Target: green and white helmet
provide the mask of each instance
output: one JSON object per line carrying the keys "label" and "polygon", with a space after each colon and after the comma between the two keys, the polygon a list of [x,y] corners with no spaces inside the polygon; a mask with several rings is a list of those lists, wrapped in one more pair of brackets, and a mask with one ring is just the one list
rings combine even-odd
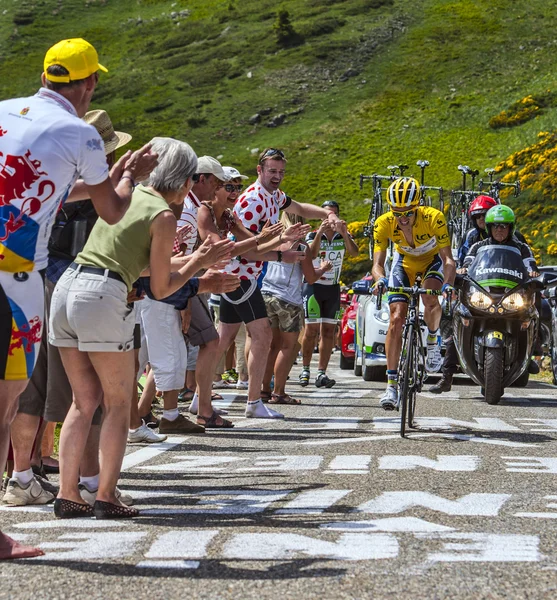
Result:
{"label": "green and white helmet", "polygon": [[505,205],[497,205],[488,210],[486,214],[485,221],[487,230],[491,235],[491,226],[495,224],[509,224],[510,228],[509,235],[512,235],[515,229],[516,221],[515,215],[512,209]]}

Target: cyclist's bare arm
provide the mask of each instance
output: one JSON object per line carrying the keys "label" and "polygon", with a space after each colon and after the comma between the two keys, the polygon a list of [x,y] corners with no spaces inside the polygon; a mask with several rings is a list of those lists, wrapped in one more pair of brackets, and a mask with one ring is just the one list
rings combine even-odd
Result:
{"label": "cyclist's bare arm", "polygon": [[456,265],[452,255],[451,247],[444,247],[439,250],[439,255],[443,262],[444,283],[447,283],[453,286],[454,282],[456,273]]}
{"label": "cyclist's bare arm", "polygon": [[386,277],[384,265],[385,265],[386,255],[386,251],[381,250],[374,252],[373,256],[373,260],[372,275],[375,281],[377,281],[383,277]]}

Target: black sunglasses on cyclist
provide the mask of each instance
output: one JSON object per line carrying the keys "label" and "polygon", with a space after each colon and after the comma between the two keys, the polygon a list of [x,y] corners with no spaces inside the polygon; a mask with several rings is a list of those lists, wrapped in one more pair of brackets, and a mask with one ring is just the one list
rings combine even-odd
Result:
{"label": "black sunglasses on cyclist", "polygon": [[506,223],[495,223],[490,226],[494,229],[506,229],[510,227],[510,224]]}
{"label": "black sunglasses on cyclist", "polygon": [[396,211],[392,210],[392,212],[396,218],[409,218],[413,216],[417,210],[413,209],[412,210],[404,211]]}
{"label": "black sunglasses on cyclist", "polygon": [[273,148],[268,148],[261,157],[258,164],[262,165],[265,160],[272,157],[278,157],[283,160],[287,160],[286,159],[285,155],[281,150]]}
{"label": "black sunglasses on cyclist", "polygon": [[244,187],[243,184],[233,185],[235,184],[224,184],[224,188],[226,192],[230,193],[234,192],[238,192],[238,193],[242,191]]}

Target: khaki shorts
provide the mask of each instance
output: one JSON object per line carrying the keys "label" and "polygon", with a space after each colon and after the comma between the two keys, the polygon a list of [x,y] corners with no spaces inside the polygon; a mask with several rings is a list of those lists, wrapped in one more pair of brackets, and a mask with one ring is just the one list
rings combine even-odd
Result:
{"label": "khaki shorts", "polygon": [[84,352],[125,352],[134,349],[135,306],[127,303],[128,289],[123,282],[94,273],[84,273],[69,266],[56,285],[52,298],[49,325],[49,344],[60,347],[72,347]]}
{"label": "khaki shorts", "polygon": [[287,302],[269,294],[263,294],[264,299],[271,328],[278,329],[282,332],[289,333],[297,333],[302,329],[304,322],[304,314],[303,307],[298,305]]}

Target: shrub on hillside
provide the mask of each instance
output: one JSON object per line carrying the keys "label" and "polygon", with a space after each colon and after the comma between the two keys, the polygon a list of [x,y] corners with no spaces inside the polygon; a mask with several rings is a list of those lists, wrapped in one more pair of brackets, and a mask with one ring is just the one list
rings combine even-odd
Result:
{"label": "shrub on hillside", "polygon": [[277,18],[273,26],[274,33],[278,44],[285,47],[298,45],[303,42],[303,38],[294,28],[290,20],[290,15],[287,9],[279,9],[277,13]]}
{"label": "shrub on hillside", "polygon": [[543,108],[557,105],[557,93],[549,91],[541,94],[529,95],[513,104],[508,109],[503,111],[490,119],[488,124],[492,129],[496,129],[506,127],[513,127],[519,125],[528,121],[543,113]]}

